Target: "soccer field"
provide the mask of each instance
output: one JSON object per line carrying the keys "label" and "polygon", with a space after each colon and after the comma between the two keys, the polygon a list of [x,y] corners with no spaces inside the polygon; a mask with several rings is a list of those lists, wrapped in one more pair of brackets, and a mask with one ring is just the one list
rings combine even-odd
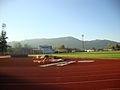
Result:
{"label": "soccer field", "polygon": [[51,55],[58,56],[67,57],[80,58],[120,58],[120,52],[78,52],[76,53],[65,53],[53,54]]}

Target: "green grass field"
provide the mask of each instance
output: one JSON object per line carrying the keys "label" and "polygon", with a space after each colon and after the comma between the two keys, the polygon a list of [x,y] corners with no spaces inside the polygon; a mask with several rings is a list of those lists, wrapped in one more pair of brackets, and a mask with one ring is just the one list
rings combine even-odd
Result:
{"label": "green grass field", "polygon": [[67,57],[80,58],[120,58],[120,52],[80,52],[76,53],[62,53],[56,54],[52,54],[50,55],[57,56]]}

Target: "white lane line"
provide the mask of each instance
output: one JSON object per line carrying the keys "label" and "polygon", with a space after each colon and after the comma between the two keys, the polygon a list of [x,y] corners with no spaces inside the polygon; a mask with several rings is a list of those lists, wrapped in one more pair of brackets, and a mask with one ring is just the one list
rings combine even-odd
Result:
{"label": "white lane line", "polygon": [[[84,77],[82,78],[87,77],[93,77],[106,76],[119,75],[120,77],[120,73],[113,73],[109,74],[103,74],[95,75],[97,74],[93,75],[89,75],[85,76],[84,75],[80,76],[76,75],[77,76],[63,76],[51,77],[44,77],[44,75],[41,79],[48,79],[61,78],[61,79],[68,78],[74,78],[78,77],[76,78],[80,77]],[[35,78],[38,79],[39,79],[38,77],[40,76],[35,77],[37,76],[34,76],[34,80]],[[2,79],[1,77],[0,81]],[[33,76],[32,77],[33,79]],[[29,76],[29,78],[30,78],[30,77]],[[3,77],[3,79],[4,79],[4,78]]]}
{"label": "white lane line", "polygon": [[[107,72],[107,74],[103,74],[101,73],[97,75],[93,73],[94,74],[88,75],[80,75],[82,76],[77,75],[69,76],[68,74],[67,78],[68,78],[72,77],[70,78],[77,77],[91,77],[94,76],[92,77],[103,76],[107,76],[116,75],[120,75],[120,73],[112,73],[108,74]],[[44,78],[47,79],[52,78],[50,79],[55,78],[66,78],[66,76],[57,76],[59,75],[52,77],[41,76],[43,80]],[[33,78],[35,76],[36,78],[36,75],[33,76],[33,74],[31,77]],[[25,75],[19,75],[23,77]],[[38,78],[39,73],[37,76]],[[30,76],[30,75],[28,76],[29,78]]]}
{"label": "white lane line", "polygon": [[120,75],[120,73],[113,73],[111,74],[103,74],[95,75],[91,75],[83,76],[85,75],[81,76],[70,76],[64,77],[66,76],[58,77],[52,77],[55,78],[71,78],[80,77],[84,77],[82,78],[87,77],[94,77],[105,76],[118,75]]}
{"label": "white lane line", "polygon": [[61,83],[63,82],[57,83],[58,82],[52,83],[30,83],[29,82],[27,83],[22,82],[24,83],[0,83],[0,85],[43,85],[41,84],[46,85],[62,85],[75,84],[83,84],[90,83],[94,83],[101,82],[99,83],[104,82],[116,81],[120,81],[120,79],[105,79],[107,80],[103,79],[105,80],[99,80],[87,81],[83,81],[79,82],[81,81],[77,82],[65,82]]}
{"label": "white lane line", "polygon": [[[36,77],[30,77],[28,78],[27,79],[36,80],[42,80],[53,79],[57,79],[62,80],[63,79],[64,81],[64,78],[68,78],[70,80],[72,78],[82,78],[93,77],[97,78],[95,77],[106,76],[108,77],[112,75],[117,75],[115,76],[119,75],[120,77],[120,73],[111,73],[113,74],[109,74],[99,75],[95,75],[81,76],[70,76],[64,77],[66,76],[59,77],[61,76],[55,77],[43,77],[39,79],[39,78],[35,76]],[[2,80],[13,80],[11,79],[7,79],[1,78],[0,81]],[[19,79],[22,80],[27,78],[24,78]],[[67,81],[66,80],[66,82],[67,82]],[[73,82],[74,82],[74,81],[73,80]],[[2,82],[0,82],[0,83],[1,83]],[[19,83],[19,82],[18,81],[18,83]]]}
{"label": "white lane line", "polygon": [[[95,75],[97,74],[93,75],[89,75],[85,76],[84,75],[80,76],[76,75],[78,76],[69,76],[65,77],[67,76],[63,76],[59,77],[61,76],[53,77],[54,78],[58,78],[56,77],[61,78],[67,78],[80,77],[92,77],[103,76],[107,76],[116,75],[120,75],[120,73],[112,73],[108,74],[103,74]],[[47,77],[42,77],[45,78]],[[48,78],[49,78],[49,77],[48,76]]]}
{"label": "white lane line", "polygon": [[107,88],[105,89],[99,89],[102,90],[120,90],[120,88]]}

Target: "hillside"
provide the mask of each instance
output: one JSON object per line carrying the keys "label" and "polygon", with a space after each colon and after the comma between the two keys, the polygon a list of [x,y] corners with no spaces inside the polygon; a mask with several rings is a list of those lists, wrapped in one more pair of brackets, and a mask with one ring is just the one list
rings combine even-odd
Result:
{"label": "hillside", "polygon": [[[72,37],[62,37],[60,38],[45,39],[32,39],[20,41],[20,42],[22,45],[27,44],[33,47],[38,47],[40,45],[52,45],[53,47],[61,45],[65,45],[65,47],[70,48],[77,48],[82,49],[82,41],[76,38]],[[118,43],[118,42],[107,40],[94,40],[90,41],[87,41],[83,42],[85,43],[85,48],[93,48],[94,47],[98,49],[106,47],[109,43],[110,44]],[[16,41],[12,42],[8,42],[9,45],[13,46],[15,42]]]}

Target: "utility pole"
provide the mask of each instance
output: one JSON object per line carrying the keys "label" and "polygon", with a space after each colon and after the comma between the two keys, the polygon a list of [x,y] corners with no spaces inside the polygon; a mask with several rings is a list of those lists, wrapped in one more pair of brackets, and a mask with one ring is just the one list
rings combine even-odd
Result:
{"label": "utility pole", "polygon": [[84,43],[84,35],[82,33],[82,44],[83,52],[85,50]]}

